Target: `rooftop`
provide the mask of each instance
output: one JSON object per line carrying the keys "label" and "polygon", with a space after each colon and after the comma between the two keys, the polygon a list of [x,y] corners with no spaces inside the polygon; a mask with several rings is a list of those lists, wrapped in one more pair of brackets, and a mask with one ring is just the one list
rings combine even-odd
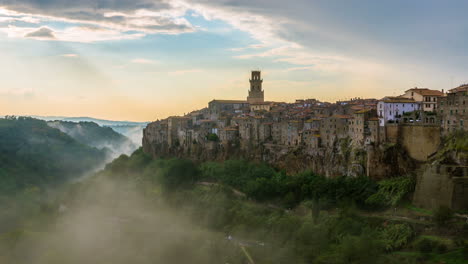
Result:
{"label": "rooftop", "polygon": [[438,90],[433,90],[426,88],[419,88],[415,87],[415,88],[410,89],[406,91],[404,92],[406,92],[410,91],[418,93],[424,96],[444,96],[444,93]]}
{"label": "rooftop", "polygon": [[449,89],[449,93],[465,92],[468,92],[468,84],[463,84],[458,87],[454,88],[450,90]]}
{"label": "rooftop", "polygon": [[386,103],[413,103],[415,102],[414,99],[401,97],[384,97],[381,101],[385,102]]}

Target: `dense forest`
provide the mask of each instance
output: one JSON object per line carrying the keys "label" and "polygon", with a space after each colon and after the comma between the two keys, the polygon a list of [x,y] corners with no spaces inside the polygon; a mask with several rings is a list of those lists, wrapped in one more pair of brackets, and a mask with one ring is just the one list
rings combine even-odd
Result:
{"label": "dense forest", "polygon": [[415,186],[412,177],[399,177],[377,182],[364,178],[326,178],[308,171],[289,176],[266,165],[239,160],[229,160],[222,163],[209,162],[198,164],[182,159],[153,159],[139,149],[130,156],[122,155],[93,177],[67,186],[33,205],[34,213],[15,230],[0,235],[0,260],[20,263],[240,263],[465,263],[468,256],[468,223],[455,217],[454,212],[447,208],[429,211],[413,207],[408,200]]}
{"label": "dense forest", "polygon": [[0,120],[0,194],[11,193],[30,187],[39,187],[63,182],[73,177],[80,176],[102,165],[106,158],[107,154],[105,150],[100,150],[81,143],[57,129],[48,126],[45,121],[24,117],[8,117]]}

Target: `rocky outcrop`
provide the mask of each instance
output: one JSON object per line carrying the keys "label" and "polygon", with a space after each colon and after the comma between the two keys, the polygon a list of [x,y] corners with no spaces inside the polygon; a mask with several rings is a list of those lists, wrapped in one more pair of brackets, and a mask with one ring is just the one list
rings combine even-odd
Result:
{"label": "rocky outcrop", "polygon": [[188,158],[199,162],[206,161],[223,161],[229,159],[246,159],[251,161],[268,163],[272,166],[290,173],[294,173],[306,170],[310,170],[316,173],[330,177],[349,176],[353,177],[366,175],[372,178],[378,179],[408,174],[417,167],[417,163],[409,157],[405,151],[398,145],[374,147],[370,145],[362,148],[353,148],[349,139],[339,139],[332,147],[322,148],[309,148],[303,145],[297,146],[289,146],[267,143],[255,145],[248,142],[241,142],[237,141],[226,143],[216,141],[202,140],[179,143],[170,146],[163,140],[156,140],[160,135],[156,136],[152,133],[146,130],[143,137],[143,150],[155,157],[175,157]]}

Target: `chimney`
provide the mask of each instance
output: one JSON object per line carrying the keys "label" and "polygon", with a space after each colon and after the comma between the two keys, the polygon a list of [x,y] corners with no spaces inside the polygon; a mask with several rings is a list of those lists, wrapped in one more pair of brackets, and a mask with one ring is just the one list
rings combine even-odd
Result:
{"label": "chimney", "polygon": [[444,89],[442,89],[441,92],[444,93]]}

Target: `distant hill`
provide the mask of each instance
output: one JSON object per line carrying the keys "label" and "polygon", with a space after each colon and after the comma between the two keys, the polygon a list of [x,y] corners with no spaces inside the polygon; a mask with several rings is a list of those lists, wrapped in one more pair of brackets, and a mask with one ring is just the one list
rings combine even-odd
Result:
{"label": "distant hill", "polygon": [[52,116],[31,116],[31,117],[47,121],[56,121],[54,120],[77,122],[94,122],[100,126],[109,127],[115,131],[129,138],[135,145],[141,146],[142,142],[143,128],[149,123],[147,122],[118,121],[99,119],[94,118],[90,117],[74,117]]}
{"label": "distant hill", "polygon": [[94,122],[84,121],[79,122],[63,121],[55,120],[57,121],[48,121],[47,124],[52,127],[57,129],[69,135],[76,140],[84,144],[101,149],[106,148],[113,152],[112,159],[121,154],[130,154],[139,147],[125,136],[115,131],[110,127],[103,127]]}
{"label": "distant hill", "polygon": [[40,186],[62,182],[73,177],[81,176],[85,173],[98,168],[106,161],[108,155],[107,151],[91,147],[81,143],[59,130],[49,126],[45,121],[26,117],[21,117],[15,118],[11,118],[0,119],[0,193],[7,193],[23,189],[29,186]]}

